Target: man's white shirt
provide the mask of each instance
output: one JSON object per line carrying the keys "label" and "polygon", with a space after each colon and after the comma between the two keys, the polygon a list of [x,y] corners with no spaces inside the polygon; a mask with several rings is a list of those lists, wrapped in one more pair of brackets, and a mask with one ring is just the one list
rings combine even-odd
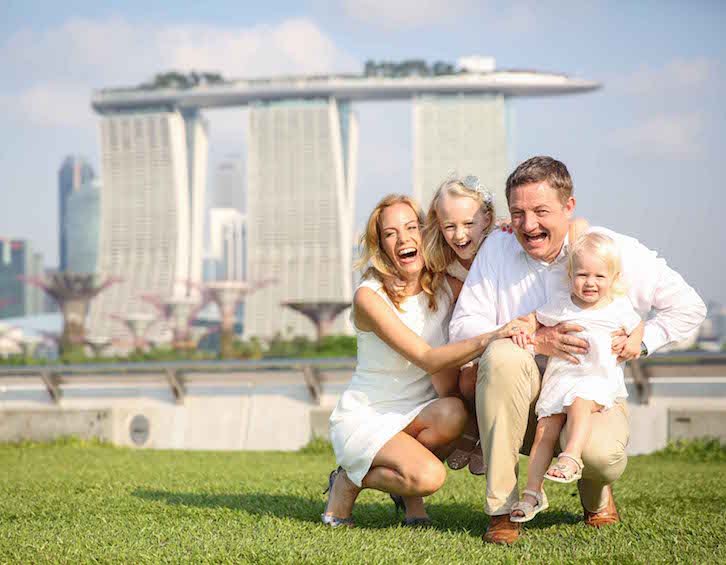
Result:
{"label": "man's white shirt", "polygon": [[[493,330],[520,316],[527,315],[545,304],[560,291],[567,288],[567,255],[569,244],[567,237],[557,258],[551,264],[534,259],[527,254],[513,235],[496,231],[489,236],[476,256],[460,294],[450,322],[449,331],[450,343],[458,342]],[[687,284],[679,274],[667,266],[666,261],[634,239],[600,227],[592,227],[589,231],[597,231],[609,236],[617,243],[621,254],[623,280],[628,290],[627,294],[636,310],[645,321],[644,342],[650,354],[667,344],[684,340],[695,333],[707,314],[705,305],[694,289]]]}

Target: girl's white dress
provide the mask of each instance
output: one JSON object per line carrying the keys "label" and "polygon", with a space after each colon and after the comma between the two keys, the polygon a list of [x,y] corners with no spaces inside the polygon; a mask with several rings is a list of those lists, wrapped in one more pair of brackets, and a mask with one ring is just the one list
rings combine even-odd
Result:
{"label": "girl's white dress", "polygon": [[[357,365],[349,386],[340,398],[330,420],[330,435],[338,463],[345,469],[349,478],[359,487],[375,456],[385,443],[402,430],[429,404],[439,398],[432,384],[431,376],[392,349],[373,332],[360,331],[355,325],[354,314],[351,310],[351,319],[357,335]],[[438,309],[433,313],[428,306],[428,295],[422,292],[401,302],[402,312],[397,310],[386,294],[381,283],[374,279],[367,279],[359,286],[369,288],[380,295],[407,327],[419,335],[433,348],[446,344],[448,340],[448,328],[453,296],[447,282],[437,297]]]}
{"label": "girl's white dress", "polygon": [[564,413],[564,408],[572,404],[576,397],[595,401],[606,409],[612,407],[615,401],[627,398],[622,366],[616,363],[616,355],[611,352],[612,341],[611,332],[624,328],[628,334],[641,322],[640,316],[636,313],[627,297],[617,297],[608,306],[598,309],[581,309],[573,303],[569,292],[561,292],[543,307],[536,311],[537,318],[544,326],[554,326],[561,322],[577,324],[586,329],[573,335],[589,341],[588,353],[574,355],[581,361],[579,365],[557,357],[550,357],[543,379],[540,395],[535,408],[538,418]]}

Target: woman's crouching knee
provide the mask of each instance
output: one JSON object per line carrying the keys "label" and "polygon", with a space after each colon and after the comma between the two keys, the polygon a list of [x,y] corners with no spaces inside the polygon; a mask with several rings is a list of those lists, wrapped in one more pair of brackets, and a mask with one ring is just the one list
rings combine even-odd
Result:
{"label": "woman's crouching knee", "polygon": [[419,496],[428,496],[439,490],[443,485],[446,479],[446,470],[443,464],[437,459],[431,458],[419,464],[414,472],[407,478],[410,483],[411,492]]}

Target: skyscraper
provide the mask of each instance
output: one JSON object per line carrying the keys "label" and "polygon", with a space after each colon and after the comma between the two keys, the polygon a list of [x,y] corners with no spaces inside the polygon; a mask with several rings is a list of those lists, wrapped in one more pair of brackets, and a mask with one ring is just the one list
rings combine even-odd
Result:
{"label": "skyscraper", "polygon": [[[103,337],[128,336],[124,327],[109,317],[117,313],[153,313],[152,306],[140,298],[146,293],[169,298],[180,298],[188,294],[188,281],[200,282],[201,276],[204,206],[208,141],[206,124],[197,111],[160,111],[110,113],[101,117],[102,180],[100,244],[98,272],[105,276],[119,277],[121,281],[102,294],[92,304],[89,325],[90,335]],[[157,323],[150,336],[157,339],[167,331]]]}
{"label": "skyscraper", "polygon": [[210,212],[210,248],[209,259],[213,261],[216,269],[212,280],[246,280],[245,252],[246,226],[246,217],[237,210],[232,208],[212,208]]}
{"label": "skyscraper", "polygon": [[59,190],[59,270],[62,271],[68,270],[68,262],[66,221],[67,199],[71,194],[80,190],[82,186],[90,182],[95,176],[95,172],[85,158],[73,155],[67,157],[63,162],[58,174]]}
{"label": "skyscraper", "polygon": [[239,155],[228,155],[217,165],[215,173],[213,196],[211,204],[213,208],[230,208],[242,213],[246,213],[246,183],[243,158]]}
{"label": "skyscraper", "polygon": [[0,311],[0,318],[20,317],[43,313],[43,294],[41,290],[22,281],[18,277],[37,277],[43,275],[42,254],[33,252],[31,244],[25,240],[0,239],[0,301],[9,301]]}
{"label": "skyscraper", "polygon": [[65,224],[67,257],[65,270],[77,273],[96,273],[99,241],[100,184],[96,178],[83,184],[79,190],[71,192],[66,201]]}
{"label": "skyscraper", "polygon": [[[277,282],[249,296],[245,305],[245,335],[268,337],[280,331],[315,336],[314,326],[301,315],[280,306],[281,302],[298,301],[347,301],[352,299],[352,225],[356,186],[358,122],[348,103],[329,98],[324,100],[300,100],[254,104],[249,110],[248,227],[248,268],[250,281],[272,278]],[[340,319],[331,330],[336,334],[345,331],[347,321]]]}
{"label": "skyscraper", "polygon": [[508,212],[504,191],[506,179],[511,166],[510,104],[504,96],[499,94],[471,95],[425,95],[415,97],[413,105],[414,155],[414,198],[427,210],[433,195],[440,184],[452,173],[462,177],[470,174],[479,177],[483,185],[492,192],[497,216],[507,216]]}

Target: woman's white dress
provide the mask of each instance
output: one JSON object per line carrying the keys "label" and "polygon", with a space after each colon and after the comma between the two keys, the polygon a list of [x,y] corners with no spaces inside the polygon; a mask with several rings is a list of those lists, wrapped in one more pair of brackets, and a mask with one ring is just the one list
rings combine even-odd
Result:
{"label": "woman's white dress", "polygon": [[[338,463],[345,469],[349,478],[359,487],[375,456],[385,443],[405,428],[429,404],[439,398],[432,384],[431,376],[392,349],[373,332],[360,331],[355,325],[354,312],[350,311],[357,338],[357,365],[349,386],[340,398],[330,420],[330,435]],[[428,306],[428,295],[422,292],[401,302],[402,312],[397,310],[386,294],[381,283],[374,279],[367,279],[359,286],[369,288],[381,296],[406,326],[420,336],[434,349],[448,342],[448,326],[453,298],[447,282],[441,290],[437,299],[438,309],[432,312]]]}
{"label": "woman's white dress", "polygon": [[581,363],[575,364],[557,357],[550,357],[543,379],[540,395],[535,408],[538,418],[564,413],[564,408],[572,404],[576,397],[595,401],[606,409],[611,408],[615,401],[627,398],[622,366],[617,364],[616,355],[611,352],[612,341],[611,332],[624,328],[628,334],[641,322],[640,316],[636,313],[627,297],[617,297],[608,306],[598,309],[581,309],[573,303],[569,292],[560,292],[546,305],[536,311],[537,320],[545,326],[554,326],[561,322],[577,324],[583,327],[585,331],[571,334],[589,341],[588,353],[575,355]]}

